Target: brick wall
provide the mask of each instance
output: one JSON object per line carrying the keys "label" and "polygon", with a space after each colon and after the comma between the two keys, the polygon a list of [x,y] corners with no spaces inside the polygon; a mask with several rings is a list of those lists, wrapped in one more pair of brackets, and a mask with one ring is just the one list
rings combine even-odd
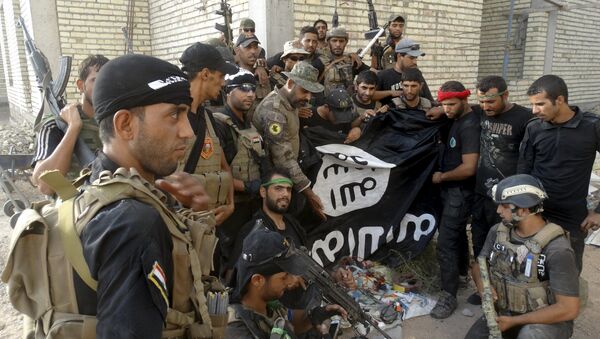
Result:
{"label": "brick wall", "polygon": [[[475,83],[478,70],[481,17],[483,0],[462,1],[458,0],[410,0],[374,0],[374,5],[377,12],[380,27],[384,24],[391,13],[403,14],[407,22],[404,36],[409,37],[421,44],[421,49],[428,54],[419,59],[419,66],[433,92],[446,80],[459,80],[469,86]],[[364,39],[363,33],[368,30],[367,3],[362,1],[338,1],[339,25],[349,30],[350,40],[347,51],[354,51],[365,46],[368,41]],[[302,26],[313,23],[316,19],[323,18],[330,24],[334,10],[334,1],[306,0],[294,0],[294,24],[298,33]]]}
{"label": "brick wall", "polygon": [[[129,0],[80,0],[76,1],[64,0],[56,0],[56,8],[58,19],[61,54],[72,56],[73,60],[70,84],[67,88],[68,101],[78,100],[79,94],[75,86],[79,64],[84,59],[90,54],[102,54],[111,59],[125,54],[126,48],[125,37],[121,29],[126,26]],[[148,19],[148,0],[135,0],[133,34],[132,44],[134,53],[147,54],[151,53],[150,25]]]}
{"label": "brick wall", "polygon": [[[224,23],[223,18],[214,12],[220,8],[220,1],[183,1],[161,0],[149,0],[149,15],[152,43],[152,55],[179,65],[178,60],[185,48],[195,42],[201,41],[220,36],[220,32],[216,31],[214,27],[215,23]],[[231,0],[227,2],[231,5],[232,13],[232,25],[234,38],[238,35],[237,30],[241,18],[246,17],[248,12],[249,0]]]}

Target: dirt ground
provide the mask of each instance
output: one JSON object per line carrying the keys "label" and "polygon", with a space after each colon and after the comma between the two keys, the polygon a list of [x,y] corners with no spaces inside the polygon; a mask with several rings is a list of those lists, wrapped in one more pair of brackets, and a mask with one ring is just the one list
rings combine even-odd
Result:
{"label": "dirt ground", "polygon": [[[450,339],[463,338],[470,327],[481,314],[480,307],[467,304],[465,299],[472,293],[472,289],[464,289],[459,291],[459,306],[457,310],[450,318],[443,320],[436,320],[427,315],[405,321],[401,329],[389,330],[390,335],[394,338],[400,338],[402,332],[403,339],[436,338],[446,338]],[[573,337],[578,339],[597,338],[600,331],[600,248],[587,245],[584,256],[584,269],[582,276],[587,280],[589,287],[589,296],[587,306],[580,314],[575,323],[575,331]],[[22,322],[21,317],[12,307],[9,301],[6,286],[0,282],[0,338],[20,338]],[[10,232],[9,219],[0,212],[0,268],[4,269],[10,238]],[[32,200],[36,199],[35,192],[28,183],[20,181],[18,186],[22,189],[27,197]],[[464,316],[462,312],[466,307],[475,315],[471,317]],[[0,193],[0,202],[3,203],[6,199],[4,193]],[[377,338],[377,334],[369,337]]]}

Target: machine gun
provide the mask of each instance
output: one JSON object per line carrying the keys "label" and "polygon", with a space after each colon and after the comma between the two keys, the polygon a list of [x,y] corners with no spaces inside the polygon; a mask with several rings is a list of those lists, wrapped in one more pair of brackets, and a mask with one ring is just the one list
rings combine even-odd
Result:
{"label": "machine gun", "polygon": [[215,12],[224,18],[225,23],[223,24],[215,23],[215,29],[223,33],[227,46],[232,50],[233,42],[233,34],[231,26],[232,22],[232,14],[231,7],[226,0],[221,0],[220,5],[220,9]]}
{"label": "machine gun", "polygon": [[339,17],[337,11],[337,0],[335,2],[334,9],[334,13],[332,17],[332,28],[338,27],[339,25]]}
{"label": "machine gun", "polygon": [[379,327],[377,323],[370,315],[363,311],[358,303],[349,295],[344,287],[337,284],[332,281],[328,272],[324,269],[311,257],[302,249],[293,248],[293,251],[297,254],[303,266],[306,270],[304,277],[308,285],[315,283],[321,292],[326,302],[333,304],[337,304],[346,310],[348,314],[348,320],[353,324],[362,323],[367,329],[369,325],[382,334],[383,338],[392,339],[389,335]]}
{"label": "machine gun", "polygon": [[494,305],[491,286],[489,276],[487,261],[486,257],[478,257],[477,259],[479,264],[480,274],[483,286],[482,305],[483,312],[486,319],[489,330],[489,339],[502,339],[502,335],[496,320],[497,314]]}
{"label": "machine gun", "polygon": [[[66,103],[64,96],[64,92],[67,85],[70,73],[72,58],[68,56],[61,56],[59,60],[59,71],[58,80],[54,83],[46,56],[37,48],[26,27],[23,17],[19,17],[18,24],[23,30],[25,37],[25,44],[28,57],[33,67],[36,76],[36,80],[42,94],[44,100],[35,121],[36,128],[42,119],[44,108],[44,102],[46,102],[53,116],[59,129],[66,133],[68,125],[65,121],[60,118],[60,112]],[[84,142],[81,138],[78,138],[74,148],[74,152],[78,159],[81,166],[83,167],[93,161],[95,157],[94,153]]]}
{"label": "machine gun", "polygon": [[[381,60],[383,53],[383,47],[379,41],[379,37],[385,37],[385,32],[386,26],[382,29],[378,28],[378,23],[377,16],[372,0],[367,0],[368,5],[368,9],[369,31],[364,34],[365,39],[373,41],[370,47],[371,63],[371,67],[375,69],[382,69]],[[365,48],[366,51],[369,48]]]}

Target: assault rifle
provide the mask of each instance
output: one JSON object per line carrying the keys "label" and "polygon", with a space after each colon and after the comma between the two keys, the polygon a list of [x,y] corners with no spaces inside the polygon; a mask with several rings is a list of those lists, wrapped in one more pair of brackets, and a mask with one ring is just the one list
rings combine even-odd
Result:
{"label": "assault rifle", "polygon": [[479,264],[480,274],[483,286],[482,305],[483,312],[486,319],[489,330],[489,339],[502,339],[502,335],[497,322],[497,314],[495,309],[494,304],[488,269],[487,260],[485,257],[478,257],[477,259]]}
{"label": "assault rifle", "polygon": [[224,24],[215,23],[215,29],[223,33],[227,46],[232,50],[233,42],[233,34],[231,26],[232,20],[232,12],[231,7],[226,0],[221,0],[220,5],[220,9],[215,12],[224,18]]}
{"label": "assault rifle", "polygon": [[313,283],[317,285],[326,301],[331,304],[337,304],[346,310],[348,314],[348,320],[353,324],[362,323],[367,329],[369,325],[382,334],[383,338],[392,339],[389,335],[379,327],[377,323],[370,315],[363,311],[358,303],[349,295],[344,287],[337,284],[332,281],[328,272],[319,265],[314,259],[301,249],[294,248],[295,254],[296,252],[302,263],[302,267],[306,269],[304,277],[308,285]]}
{"label": "assault rifle", "polygon": [[335,2],[334,9],[334,13],[332,17],[332,28],[335,28],[339,26],[339,17],[337,11],[337,0]]}
{"label": "assault rifle", "polygon": [[382,69],[381,60],[383,53],[383,47],[379,41],[379,37],[385,37],[385,32],[386,26],[381,30],[378,26],[377,16],[372,0],[367,0],[368,6],[369,31],[364,34],[366,40],[373,40],[373,44],[370,46],[371,50],[371,67],[375,69]]}
{"label": "assault rifle", "polygon": [[[41,106],[35,121],[35,126],[38,126],[42,118],[44,110],[44,104],[46,101],[59,129],[66,133],[68,125],[65,121],[60,118],[60,111],[66,104],[64,94],[69,78],[71,67],[72,58],[68,56],[61,56],[59,60],[59,69],[58,80],[54,83],[46,56],[37,48],[26,27],[23,17],[19,16],[18,25],[22,28],[25,36],[25,43],[27,54],[35,73],[38,86],[44,99]],[[83,167],[93,161],[95,157],[94,152],[85,144],[81,138],[78,138],[74,148],[74,152],[78,159],[81,166]]]}

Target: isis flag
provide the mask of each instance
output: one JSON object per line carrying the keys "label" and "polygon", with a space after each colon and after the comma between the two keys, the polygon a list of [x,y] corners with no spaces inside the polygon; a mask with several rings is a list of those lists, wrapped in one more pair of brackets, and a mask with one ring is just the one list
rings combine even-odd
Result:
{"label": "isis flag", "polygon": [[316,147],[323,156],[322,163],[314,179],[313,191],[321,198],[328,220],[309,230],[308,236],[313,258],[322,265],[328,266],[344,256],[353,256],[365,259],[385,260],[392,253],[397,253],[407,259],[413,258],[423,251],[433,236],[439,223],[441,208],[438,189],[431,182],[432,173],[437,169],[440,149],[440,133],[447,124],[447,118],[440,121],[429,121],[422,111],[408,110],[393,110],[370,119],[362,137],[353,145],[332,144]]}

